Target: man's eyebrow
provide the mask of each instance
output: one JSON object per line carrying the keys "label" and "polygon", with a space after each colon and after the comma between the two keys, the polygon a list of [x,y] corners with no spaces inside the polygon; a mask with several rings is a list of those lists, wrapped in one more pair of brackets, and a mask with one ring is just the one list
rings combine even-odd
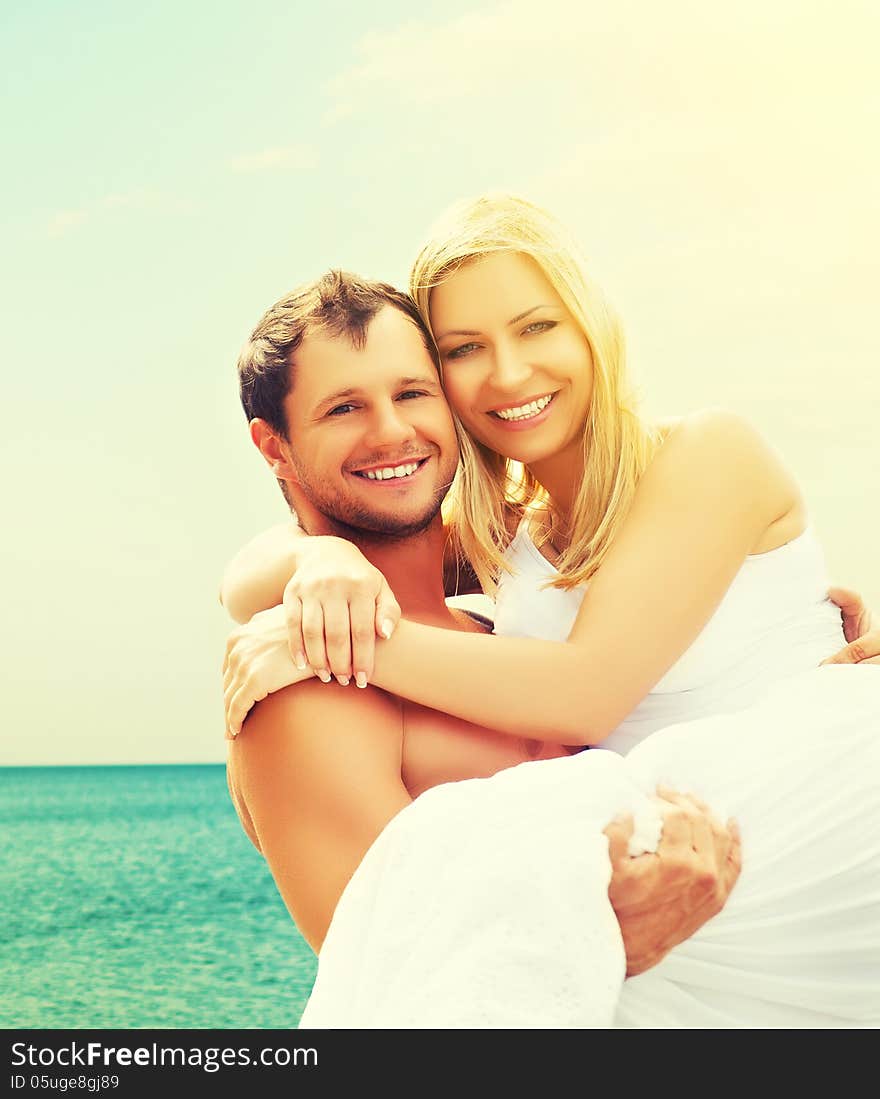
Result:
{"label": "man's eyebrow", "polygon": [[[437,343],[438,343],[450,336],[475,336],[480,334],[479,331],[459,329],[457,330],[450,330],[435,337]],[[514,325],[537,310],[543,308],[548,307],[543,304],[538,304],[516,315],[507,322],[508,327]]]}
{"label": "man's eyebrow", "polygon": [[337,391],[320,399],[315,407],[316,411],[321,409],[328,405],[342,401],[346,398],[356,395],[359,391],[356,387],[351,387]]}
{"label": "man's eyebrow", "polygon": [[[316,412],[334,404],[342,402],[346,399],[363,393],[362,387],[348,387],[321,398],[314,408]],[[401,388],[417,385],[439,391],[441,387],[438,379],[427,375],[416,375],[398,378],[394,386]]]}
{"label": "man's eyebrow", "polygon": [[426,387],[430,387],[440,390],[440,385],[439,380],[435,377],[431,377],[427,375],[415,375],[413,376],[400,378],[398,382],[399,386],[404,387],[412,385],[418,385]]}

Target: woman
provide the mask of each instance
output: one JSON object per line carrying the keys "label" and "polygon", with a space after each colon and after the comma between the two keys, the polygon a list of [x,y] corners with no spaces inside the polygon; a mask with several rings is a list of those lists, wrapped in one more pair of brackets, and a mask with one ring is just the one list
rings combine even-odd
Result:
{"label": "woman", "polygon": [[[492,196],[455,208],[422,250],[413,269],[411,290],[437,344],[444,386],[461,428],[462,464],[449,509],[459,562],[471,566],[487,592],[497,587],[496,638],[450,636],[406,621],[377,646],[375,669],[347,641],[326,647],[323,629],[305,639],[299,631],[303,605],[315,606],[295,574],[284,597],[293,622],[291,651],[325,677],[357,675],[410,700],[512,735],[538,736],[550,742],[628,750],[651,730],[673,722],[747,706],[776,680],[815,666],[841,645],[839,615],[828,602],[820,551],[806,524],[806,509],[797,485],[774,453],[748,425],[726,413],[706,412],[666,425],[648,425],[636,415],[628,392],[619,324],[555,222],[545,212],[513,196]],[[224,601],[247,607],[242,618],[279,601],[277,564],[250,553],[226,577]],[[236,732],[252,699],[239,695],[231,721]],[[486,691],[486,684],[516,684],[517,690]],[[320,555],[332,573],[334,559],[320,543]],[[334,542],[333,551],[357,557],[357,551]]]}
{"label": "woman", "polygon": [[[455,213],[456,223],[423,249],[413,273],[413,290],[437,344],[447,393],[462,425],[463,472],[455,517],[457,538],[466,558],[487,587],[500,578],[496,638],[455,635],[404,621],[377,649],[372,681],[390,692],[506,733],[577,745],[602,743],[626,752],[659,726],[751,707],[747,718],[703,720],[699,742],[689,730],[661,734],[635,756],[644,775],[676,781],[689,774],[702,795],[737,812],[754,793],[725,785],[725,763],[743,751],[775,772],[802,747],[809,755],[835,735],[852,750],[854,772],[825,792],[822,813],[842,820],[841,795],[852,789],[859,820],[868,824],[876,811],[876,779],[860,752],[880,704],[880,678],[875,669],[859,672],[859,686],[842,691],[837,673],[811,671],[840,644],[838,615],[826,602],[822,563],[796,486],[776,457],[746,424],[714,412],[655,427],[640,422],[627,400],[619,327],[547,216],[525,202],[505,197],[479,201]],[[581,772],[597,770],[589,755],[570,759],[543,764],[489,781],[504,812],[540,801],[551,824],[560,824],[561,790],[575,795]],[[339,908],[328,942],[337,961],[358,938],[358,897],[368,897],[377,859],[372,850]],[[771,819],[764,797],[761,841],[770,846],[751,863],[768,878],[786,820],[819,801],[792,767],[791,803]],[[365,668],[338,663],[310,638],[294,637],[293,647],[315,666],[344,677]],[[785,885],[809,912],[818,883],[792,868]],[[853,934],[864,935],[878,913],[859,899],[851,910]],[[742,977],[740,993],[771,1002],[774,975],[761,988]],[[810,956],[809,943],[801,942],[796,958]],[[555,641],[513,637],[527,631]]]}

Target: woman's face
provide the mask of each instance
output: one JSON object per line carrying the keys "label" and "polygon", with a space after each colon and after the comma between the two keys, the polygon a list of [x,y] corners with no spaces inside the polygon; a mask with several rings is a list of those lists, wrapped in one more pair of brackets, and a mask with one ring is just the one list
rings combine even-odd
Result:
{"label": "woman's face", "polygon": [[444,387],[449,401],[469,432],[492,450],[528,465],[556,457],[575,445],[578,451],[590,405],[593,386],[593,360],[587,340],[546,277],[532,258],[516,253],[500,253],[469,262],[431,292],[430,305],[431,322],[442,360]]}

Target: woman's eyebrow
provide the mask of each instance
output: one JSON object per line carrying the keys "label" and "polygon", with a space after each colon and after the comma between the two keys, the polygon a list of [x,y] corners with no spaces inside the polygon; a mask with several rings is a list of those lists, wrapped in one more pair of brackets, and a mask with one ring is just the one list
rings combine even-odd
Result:
{"label": "woman's eyebrow", "polygon": [[[435,337],[437,343],[451,336],[473,336],[481,334],[477,330],[457,329],[445,332]],[[537,310],[549,307],[543,303],[534,306],[516,315],[507,322],[508,327],[514,325]]]}
{"label": "woman's eyebrow", "polygon": [[518,314],[506,323],[510,326],[514,325],[537,310],[548,307],[543,304],[538,304],[523,312]]}
{"label": "woman's eyebrow", "polygon": [[474,330],[467,330],[459,329],[457,330],[450,330],[434,337],[437,343],[450,336],[472,336],[480,334]]}

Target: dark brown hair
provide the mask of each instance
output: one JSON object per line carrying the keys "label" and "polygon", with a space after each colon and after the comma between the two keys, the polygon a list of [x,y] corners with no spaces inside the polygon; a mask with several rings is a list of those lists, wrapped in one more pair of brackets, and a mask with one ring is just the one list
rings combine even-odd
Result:
{"label": "dark brown hair", "polygon": [[331,270],[316,280],[298,288],[275,303],[261,318],[240,354],[237,365],[241,403],[249,423],[255,416],[263,419],[284,438],[288,438],[288,425],[284,409],[284,400],[291,388],[294,368],[293,355],[308,333],[316,332],[335,337],[346,337],[355,349],[361,349],[366,341],[369,324],[381,309],[390,305],[408,317],[420,333],[432,360],[436,362],[434,346],[411,297],[386,283],[366,280],[345,271]]}

